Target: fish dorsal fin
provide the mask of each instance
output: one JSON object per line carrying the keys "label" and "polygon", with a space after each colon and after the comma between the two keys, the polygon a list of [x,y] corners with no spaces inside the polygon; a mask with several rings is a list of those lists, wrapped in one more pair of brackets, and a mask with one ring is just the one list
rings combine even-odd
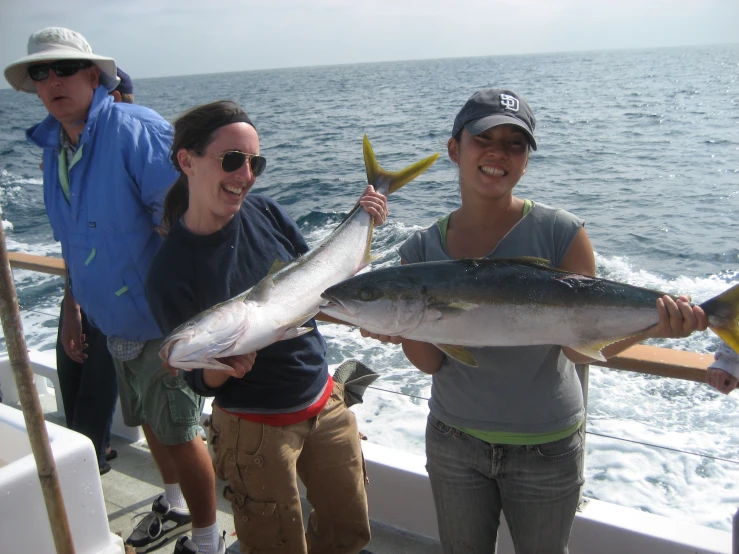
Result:
{"label": "fish dorsal fin", "polygon": [[531,265],[544,266],[551,269],[552,268],[552,264],[550,260],[543,258],[528,256],[522,256],[520,257],[516,257],[496,259],[496,261],[508,261],[516,263],[527,264]]}
{"label": "fish dorsal fin", "polygon": [[378,187],[377,182],[381,179],[389,181],[388,190],[385,194],[390,194],[396,191],[428,169],[437,159],[439,155],[438,153],[425,159],[415,163],[397,172],[389,172],[379,166],[368,138],[365,134],[363,141],[363,151],[368,183],[373,185],[377,189]]}
{"label": "fish dorsal fin", "polygon": [[272,275],[276,273],[286,266],[290,262],[285,262],[281,260],[278,258],[276,258],[273,263],[269,270],[268,275]]}
{"label": "fish dorsal fin", "polygon": [[478,367],[478,364],[475,358],[463,346],[444,344],[436,344],[437,347],[448,356],[463,364],[473,367]]}
{"label": "fish dorsal fin", "polygon": [[260,299],[265,297],[265,296],[274,285],[274,281],[271,275],[268,274],[258,283],[249,291],[248,298],[258,301]]}

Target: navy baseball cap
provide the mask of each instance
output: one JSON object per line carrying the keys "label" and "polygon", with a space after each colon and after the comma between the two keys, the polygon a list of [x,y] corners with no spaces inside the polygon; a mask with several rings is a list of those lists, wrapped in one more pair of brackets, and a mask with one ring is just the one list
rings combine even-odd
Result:
{"label": "navy baseball cap", "polygon": [[474,93],[465,104],[455,118],[452,134],[455,138],[464,127],[471,135],[478,135],[491,128],[499,125],[510,124],[520,127],[526,134],[533,150],[538,150],[534,136],[535,118],[527,102],[517,94],[509,90],[499,89],[488,89]]}
{"label": "navy baseball cap", "polygon": [[120,84],[114,89],[123,94],[133,94],[134,90],[132,81],[129,75],[119,68],[117,68],[117,74],[120,79]]}

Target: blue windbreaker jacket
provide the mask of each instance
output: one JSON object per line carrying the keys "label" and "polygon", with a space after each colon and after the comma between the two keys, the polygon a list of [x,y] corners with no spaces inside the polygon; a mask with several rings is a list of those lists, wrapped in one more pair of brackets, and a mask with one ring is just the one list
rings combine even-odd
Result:
{"label": "blue windbreaker jacket", "polygon": [[61,242],[63,257],[67,265],[73,295],[91,322],[107,336],[142,341],[158,338],[161,334],[149,310],[145,295],[144,284],[150,262],[162,242],[155,229],[160,222],[164,196],[178,175],[168,158],[174,134],[171,125],[155,112],[142,106],[114,102],[104,87],[98,87],[95,92],[84,131],[79,140],[77,152],[68,169],[69,201],[61,189],[65,171],[60,170],[60,123],[50,115],[42,122],[26,131],[28,141],[43,148],[45,205],[55,239]]}

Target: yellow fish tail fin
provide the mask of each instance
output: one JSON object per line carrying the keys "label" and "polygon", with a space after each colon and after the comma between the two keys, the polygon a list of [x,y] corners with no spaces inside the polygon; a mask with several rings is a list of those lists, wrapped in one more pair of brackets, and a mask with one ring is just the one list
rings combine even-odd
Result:
{"label": "yellow fish tail fin", "polygon": [[708,317],[709,324],[709,328],[714,332],[736,352],[739,353],[739,285],[735,285],[726,291],[700,305]]}
{"label": "yellow fish tail fin", "polygon": [[438,153],[430,157],[415,163],[397,172],[390,172],[385,170],[379,166],[368,138],[365,134],[363,141],[363,150],[368,183],[373,185],[377,190],[378,186],[377,183],[382,180],[389,182],[387,195],[393,193],[428,169],[437,159],[439,155]]}

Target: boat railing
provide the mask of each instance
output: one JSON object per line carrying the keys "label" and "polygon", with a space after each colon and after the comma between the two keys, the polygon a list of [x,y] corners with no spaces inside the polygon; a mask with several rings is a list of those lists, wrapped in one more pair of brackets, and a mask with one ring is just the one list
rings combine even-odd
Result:
{"label": "boat railing", "polygon": [[[713,355],[639,344],[631,347],[605,361],[591,363],[593,365],[640,374],[671,378],[686,381],[705,383],[707,367],[713,360]],[[8,257],[12,268],[34,271],[61,276],[66,274],[65,262],[60,258],[34,255],[18,252],[11,252]],[[588,389],[590,369],[589,365],[577,365],[577,372],[582,384],[587,414]],[[369,388],[379,392],[411,396],[406,393],[386,389],[372,384]],[[54,318],[55,314],[43,314]],[[417,400],[428,400],[418,396]],[[650,445],[661,448],[665,446]],[[706,456],[704,453],[695,455]],[[732,460],[724,460],[737,463]],[[608,437],[615,439],[619,437]]]}
{"label": "boat railing", "polygon": [[[593,362],[594,365],[637,373],[678,379],[688,381],[705,382],[707,368],[713,359],[711,355],[646,345],[635,345],[621,353],[603,362]],[[58,258],[34,255],[17,252],[10,252],[9,257],[11,268],[28,270],[63,276],[66,272],[64,261]]]}

